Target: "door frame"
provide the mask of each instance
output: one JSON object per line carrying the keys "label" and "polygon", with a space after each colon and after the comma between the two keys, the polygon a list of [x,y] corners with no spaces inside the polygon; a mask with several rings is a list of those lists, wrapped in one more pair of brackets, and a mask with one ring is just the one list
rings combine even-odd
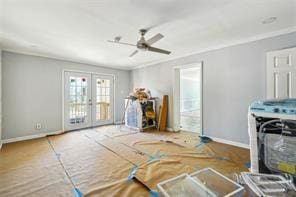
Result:
{"label": "door frame", "polygon": [[[113,114],[112,119],[113,117],[113,123],[115,123],[116,111],[116,107],[115,103],[116,93],[115,88],[116,90],[116,79],[115,74],[103,73],[88,71],[79,70],[69,69],[63,69],[62,72],[62,132],[65,132],[65,73],[68,72],[73,72],[89,74],[94,75],[102,75],[109,76],[113,77]],[[91,78],[91,82],[92,84],[92,80]]]}
{"label": "door frame", "polygon": [[201,60],[200,62],[192,63],[180,66],[177,66],[173,67],[173,130],[176,131],[180,131],[180,85],[179,87],[180,81],[180,70],[183,69],[192,68],[196,68],[194,67],[200,68],[200,133],[202,136],[203,132],[203,63]]}

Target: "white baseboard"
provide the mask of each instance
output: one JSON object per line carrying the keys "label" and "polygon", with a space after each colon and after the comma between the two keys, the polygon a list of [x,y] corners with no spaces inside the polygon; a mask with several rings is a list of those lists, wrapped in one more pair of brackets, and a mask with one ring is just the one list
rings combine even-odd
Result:
{"label": "white baseboard", "polygon": [[[249,145],[247,144],[242,143],[233,141],[220,138],[213,137],[209,136],[206,137],[210,137],[213,141],[226,144],[235,146],[247,149],[249,149]],[[165,129],[168,131],[174,132],[174,129],[168,127],[168,128]]]}
{"label": "white baseboard", "polygon": [[171,128],[166,128],[167,131],[172,131],[170,132],[175,131]]}
{"label": "white baseboard", "polygon": [[51,132],[45,133],[43,133],[32,135],[19,137],[6,139],[2,140],[2,142],[3,144],[15,142],[34,139],[45,137],[49,135],[55,135],[63,133],[64,132],[60,130],[58,131]]}
{"label": "white baseboard", "polygon": [[[49,135],[55,135],[63,133],[63,131],[59,130],[61,131],[56,131],[52,132],[44,133],[33,135],[26,136],[13,138],[2,140],[2,143],[0,140],[0,150],[3,144],[15,142],[27,140],[40,138],[45,137]],[[242,143],[233,141],[220,138],[219,138],[208,136],[209,137],[212,139],[213,139],[213,141],[226,144],[235,146],[243,148],[249,149],[249,145],[247,144]],[[169,131],[173,132],[174,130],[171,128],[166,128],[167,131]]]}
{"label": "white baseboard", "polygon": [[249,149],[249,145],[247,144],[242,143],[233,141],[220,138],[213,137],[209,136],[206,137],[210,137],[213,141],[226,144],[235,146],[247,149]]}
{"label": "white baseboard", "polygon": [[120,125],[125,123],[121,121],[120,121],[115,121],[114,124],[116,125]]}

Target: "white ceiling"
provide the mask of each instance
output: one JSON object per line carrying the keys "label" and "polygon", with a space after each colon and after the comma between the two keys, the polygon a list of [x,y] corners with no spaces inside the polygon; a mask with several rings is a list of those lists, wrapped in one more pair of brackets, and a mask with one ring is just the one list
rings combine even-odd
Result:
{"label": "white ceiling", "polygon": [[[146,65],[182,56],[216,46],[256,36],[289,28],[296,26],[296,0],[145,0],[40,0],[0,0],[0,46],[5,50],[69,60],[97,65],[122,68],[123,69]],[[166,36],[153,46],[173,51],[169,56],[150,52],[142,52],[131,58],[127,57],[136,49],[130,46],[116,45],[105,41],[116,36],[122,36],[122,42],[136,43],[139,37],[138,29],[151,27],[145,38],[151,37],[158,32]],[[278,17],[274,23],[263,25],[262,21],[270,17]]]}

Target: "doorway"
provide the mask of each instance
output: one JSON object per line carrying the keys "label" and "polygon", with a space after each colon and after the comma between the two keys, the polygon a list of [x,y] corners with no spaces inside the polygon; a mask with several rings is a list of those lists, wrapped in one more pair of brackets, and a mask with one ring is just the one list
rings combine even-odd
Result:
{"label": "doorway", "polygon": [[201,62],[196,64],[193,64],[180,67],[176,67],[174,71],[174,82],[175,80],[174,87],[174,96],[175,100],[174,105],[174,116],[175,126],[174,130],[179,130],[193,132],[200,134],[202,134],[202,66]]}
{"label": "doorway", "polygon": [[74,130],[79,129],[103,125],[110,124],[114,123],[113,113],[114,115],[114,76],[109,75],[88,73],[80,72],[75,72],[65,71],[64,74],[64,118],[63,122],[64,124],[64,131]]}

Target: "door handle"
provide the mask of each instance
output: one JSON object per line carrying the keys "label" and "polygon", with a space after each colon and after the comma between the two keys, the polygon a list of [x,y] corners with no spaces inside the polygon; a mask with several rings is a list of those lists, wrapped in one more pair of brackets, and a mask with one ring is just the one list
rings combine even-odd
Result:
{"label": "door handle", "polygon": [[89,101],[88,105],[92,106],[90,105],[92,105],[92,100],[90,98]]}

